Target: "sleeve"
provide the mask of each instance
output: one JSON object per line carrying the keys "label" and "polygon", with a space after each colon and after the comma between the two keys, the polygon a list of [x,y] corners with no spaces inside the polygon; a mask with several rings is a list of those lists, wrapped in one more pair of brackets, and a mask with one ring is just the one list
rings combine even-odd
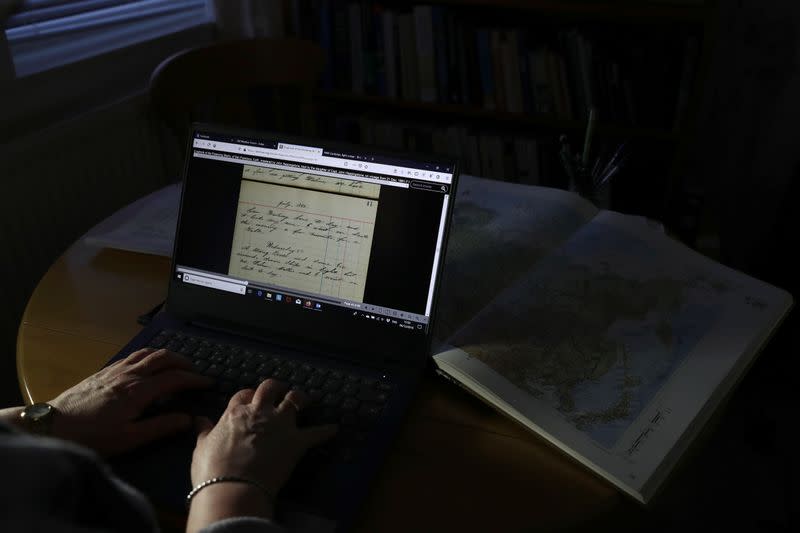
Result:
{"label": "sleeve", "polygon": [[4,510],[0,519],[0,531],[51,531],[83,533],[106,531],[139,533],[159,531],[154,511],[144,496],[115,476],[100,458],[90,450],[66,441],[20,433],[0,422],[0,469],[8,482],[0,485],[0,499],[3,503]]}
{"label": "sleeve", "polygon": [[236,517],[222,520],[205,527],[198,533],[288,533],[286,529],[271,521],[263,518],[253,517]]}

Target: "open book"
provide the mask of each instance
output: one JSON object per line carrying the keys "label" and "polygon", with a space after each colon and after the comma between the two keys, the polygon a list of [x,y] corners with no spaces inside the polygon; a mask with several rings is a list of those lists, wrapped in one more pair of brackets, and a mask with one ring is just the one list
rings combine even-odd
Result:
{"label": "open book", "polygon": [[599,210],[576,195],[563,191],[463,177],[459,186],[441,296],[434,361],[437,371],[537,434],[644,504],[650,499],[720,401],[737,382],[794,303],[788,293],[712,261],[666,236],[660,226],[641,218]]}

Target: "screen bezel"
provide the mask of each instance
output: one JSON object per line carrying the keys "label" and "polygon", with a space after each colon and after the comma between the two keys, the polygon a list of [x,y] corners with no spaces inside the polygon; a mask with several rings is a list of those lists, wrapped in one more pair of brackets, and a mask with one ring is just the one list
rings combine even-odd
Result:
{"label": "screen bezel", "polygon": [[[430,353],[437,314],[437,309],[459,173],[458,160],[383,149],[308,136],[289,135],[272,131],[237,128],[194,122],[188,137],[181,180],[181,197],[172,258],[166,305],[166,310],[181,320],[264,340],[285,346],[305,349],[354,362],[381,367],[388,365],[410,368],[420,367],[425,364]],[[386,324],[333,313],[315,313],[301,308],[273,302],[256,301],[244,302],[237,295],[193,286],[182,282],[176,278],[177,254],[182,228],[182,209],[195,136],[197,132],[224,135],[240,135],[244,137],[280,139],[284,142],[319,147],[329,150],[367,152],[372,155],[404,159],[425,164],[440,164],[452,166],[453,170],[439,262],[436,268],[436,281],[433,293],[430,321],[424,333],[411,332]]]}

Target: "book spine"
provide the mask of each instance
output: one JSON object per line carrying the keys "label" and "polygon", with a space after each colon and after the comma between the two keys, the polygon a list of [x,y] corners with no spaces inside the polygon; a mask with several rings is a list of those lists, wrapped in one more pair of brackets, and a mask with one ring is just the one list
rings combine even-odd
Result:
{"label": "book spine", "polygon": [[364,59],[364,45],[363,30],[361,12],[361,6],[356,3],[348,5],[348,19],[350,42],[351,80],[351,88],[354,93],[363,94],[365,86]]}
{"label": "book spine", "polygon": [[395,98],[398,96],[397,73],[398,69],[397,65],[396,48],[396,18],[394,13],[390,11],[385,11],[382,16],[384,58],[385,66],[384,66],[386,81],[386,95],[391,98]]}
{"label": "book spine", "polygon": [[333,77],[337,89],[342,90],[351,90],[351,68],[349,27],[348,14],[342,5],[338,5],[333,15],[334,29],[333,33],[334,39],[334,62]]}
{"label": "book spine", "polygon": [[494,87],[494,76],[491,55],[490,37],[488,29],[478,29],[476,32],[476,43],[480,75],[482,99],[484,108],[491,109],[495,108]]}
{"label": "book spine", "polygon": [[449,100],[450,89],[449,85],[448,56],[449,53],[444,11],[442,7],[435,5],[432,9],[432,22],[434,57],[437,84],[436,85],[436,96],[438,101],[446,104]]}
{"label": "book spine", "polygon": [[318,40],[325,54],[325,67],[322,78],[322,87],[327,90],[331,90],[335,87],[334,74],[335,65],[334,42],[332,32],[333,23],[330,2],[332,0],[321,0],[317,6],[319,20],[318,33]]}
{"label": "book spine", "polygon": [[431,6],[415,6],[413,12],[416,42],[419,88],[419,99],[424,102],[436,102],[437,96],[435,58],[433,30],[433,15]]}

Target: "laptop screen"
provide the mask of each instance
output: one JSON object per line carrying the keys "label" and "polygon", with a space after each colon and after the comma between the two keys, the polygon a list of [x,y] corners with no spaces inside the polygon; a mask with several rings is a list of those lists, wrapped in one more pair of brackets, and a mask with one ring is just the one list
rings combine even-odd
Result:
{"label": "laptop screen", "polygon": [[456,172],[454,162],[422,160],[405,154],[386,155],[360,146],[345,146],[268,134],[197,128],[190,142],[171,285],[170,305],[179,294],[211,318],[220,318],[279,333],[293,331],[327,345],[331,334],[365,335],[363,339],[400,339],[425,338],[430,332]]}

